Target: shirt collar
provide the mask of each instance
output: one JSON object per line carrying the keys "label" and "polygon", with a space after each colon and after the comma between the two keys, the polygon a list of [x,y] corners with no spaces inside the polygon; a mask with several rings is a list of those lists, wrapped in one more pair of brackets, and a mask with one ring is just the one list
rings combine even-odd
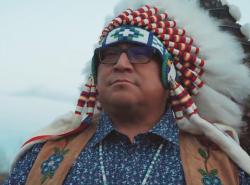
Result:
{"label": "shirt collar", "polygon": [[164,114],[160,120],[149,132],[159,136],[168,141],[176,145],[179,145],[179,129],[176,123],[173,113],[171,109],[168,109]]}
{"label": "shirt collar", "polygon": [[112,122],[110,118],[108,117],[107,113],[103,112],[101,112],[101,114],[97,124],[97,127],[96,132],[92,141],[91,142],[90,146],[94,146],[101,141],[110,133],[114,130],[115,130],[113,126],[112,127]]}
{"label": "shirt collar", "polygon": [[[176,145],[179,145],[179,130],[177,126],[171,109],[168,109],[164,114],[160,120],[149,132],[150,133],[157,135],[166,140]],[[97,124],[97,129],[92,141],[91,140],[90,146],[94,146],[101,141],[109,134],[116,129],[112,126],[112,122],[111,120],[105,112],[101,112],[100,118]]]}

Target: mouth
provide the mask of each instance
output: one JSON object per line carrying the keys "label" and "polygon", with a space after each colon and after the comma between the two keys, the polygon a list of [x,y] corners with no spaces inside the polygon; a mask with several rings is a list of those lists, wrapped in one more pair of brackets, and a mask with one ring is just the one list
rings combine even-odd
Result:
{"label": "mouth", "polygon": [[116,84],[134,84],[130,81],[125,79],[118,79],[120,80],[115,80],[111,82],[111,85]]}

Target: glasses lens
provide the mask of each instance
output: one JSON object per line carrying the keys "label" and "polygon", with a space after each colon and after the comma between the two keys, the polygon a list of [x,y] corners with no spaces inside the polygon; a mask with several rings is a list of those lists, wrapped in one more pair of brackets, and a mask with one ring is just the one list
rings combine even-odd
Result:
{"label": "glasses lens", "polygon": [[154,49],[146,46],[134,46],[136,47],[131,47],[124,49],[122,49],[118,47],[112,47],[102,48],[99,50],[98,51],[99,59],[100,63],[109,64],[115,64],[118,60],[121,54],[121,53],[125,52],[126,53],[128,58],[131,63],[148,63],[152,57],[154,55],[155,51]]}
{"label": "glasses lens", "polygon": [[139,47],[133,47],[128,49],[128,56],[131,63],[145,63],[149,62],[153,55],[154,51],[153,49],[148,47],[141,46]]}
{"label": "glasses lens", "polygon": [[106,64],[110,63],[111,64],[116,63],[120,55],[120,50],[119,48],[109,47],[107,48],[103,48],[99,50],[99,58],[101,63],[108,63]]}

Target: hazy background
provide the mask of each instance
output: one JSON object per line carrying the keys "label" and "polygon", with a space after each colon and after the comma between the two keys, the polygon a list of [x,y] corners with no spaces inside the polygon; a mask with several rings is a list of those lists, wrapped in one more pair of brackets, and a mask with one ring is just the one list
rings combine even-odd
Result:
{"label": "hazy background", "polygon": [[[7,170],[11,161],[20,146],[32,133],[50,123],[55,117],[69,111],[74,111],[76,101],[79,94],[78,88],[85,78],[82,72],[84,65],[88,62],[92,55],[93,49],[93,44],[96,42],[104,24],[104,17],[111,12],[117,0],[75,0],[71,1],[67,0],[0,0],[0,170]],[[250,2],[247,0],[239,0],[231,2],[239,6],[242,13],[241,23],[250,22],[250,12],[249,14]]]}

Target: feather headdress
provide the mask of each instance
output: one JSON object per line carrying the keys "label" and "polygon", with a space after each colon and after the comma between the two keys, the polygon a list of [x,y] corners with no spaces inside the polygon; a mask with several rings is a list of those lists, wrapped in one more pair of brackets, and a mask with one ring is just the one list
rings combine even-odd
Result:
{"label": "feather headdress", "polygon": [[[177,83],[173,77],[166,75],[171,84],[171,104],[174,111],[178,126],[185,131],[197,134],[204,134],[214,142],[218,144],[229,156],[235,162],[248,173],[250,174],[250,158],[246,152],[242,149],[238,143],[237,133],[240,134],[241,130],[245,123],[242,119],[244,102],[250,93],[250,81],[249,70],[245,64],[248,59],[250,45],[245,36],[249,36],[249,26],[242,27],[234,22],[240,18],[240,12],[236,7],[228,4],[224,1],[208,0],[195,1],[181,0],[171,0],[167,1],[157,0],[143,0],[139,1],[135,0],[121,0],[115,8],[113,19],[107,19],[106,26],[102,33],[101,38],[105,38],[109,32],[123,24],[136,25],[154,33],[163,43],[168,50],[173,56],[174,60],[173,62],[176,73],[181,79],[181,83]],[[65,129],[62,133],[66,134],[83,127],[81,122],[85,117],[83,113],[84,111],[89,118],[98,111],[99,106],[96,103],[96,98],[95,83],[91,77],[79,99],[75,113],[67,124],[74,123],[73,128]],[[31,139],[23,149],[28,148],[34,142],[46,140],[53,137],[47,134],[48,137],[37,139]],[[237,131],[234,132],[235,140],[225,134],[224,130],[229,129]],[[55,131],[55,136],[64,136],[59,134]],[[46,136],[47,131],[42,132]]]}

